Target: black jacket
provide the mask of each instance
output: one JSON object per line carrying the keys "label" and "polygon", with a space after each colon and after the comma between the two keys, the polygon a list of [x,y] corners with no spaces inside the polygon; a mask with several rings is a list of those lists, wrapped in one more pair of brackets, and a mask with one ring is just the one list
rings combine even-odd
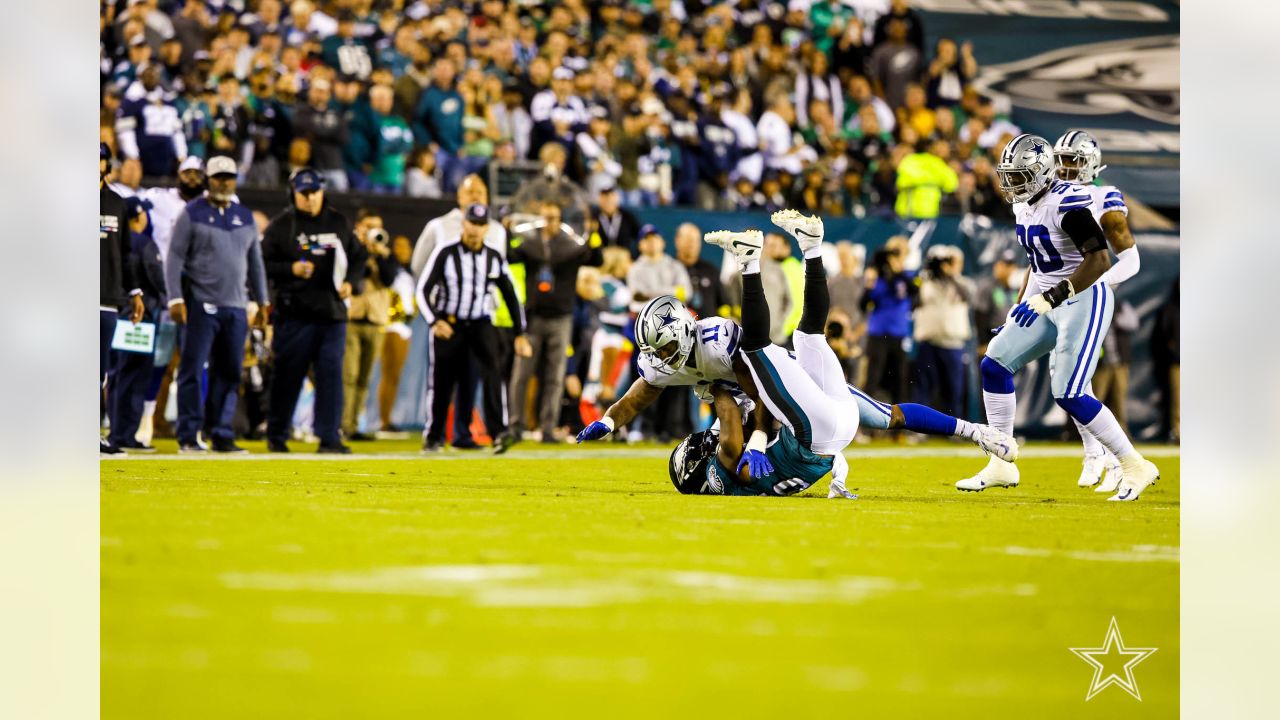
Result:
{"label": "black jacket", "polygon": [[137,288],[131,254],[131,236],[128,227],[127,209],[124,199],[104,184],[100,190],[100,308],[121,308],[126,302],[132,289]]}
{"label": "black jacket", "polygon": [[[274,218],[266,229],[262,243],[262,253],[267,277],[271,285],[274,310],[278,317],[295,321],[327,323],[347,320],[347,309],[335,286],[343,280],[351,284],[353,294],[362,291],[367,251],[354,237],[346,218],[326,204],[317,216],[300,214],[293,205]],[[306,258],[316,266],[310,278],[296,277],[291,269],[294,263]],[[334,283],[335,259],[341,254],[346,257],[346,270],[339,282]]]}
{"label": "black jacket", "polygon": [[525,263],[526,317],[558,318],[570,316],[574,309],[578,268],[584,265],[599,266],[602,261],[601,248],[579,243],[560,232],[548,243],[539,235],[531,239],[513,241],[507,256],[508,263]]}
{"label": "black jacket", "polygon": [[628,250],[631,254],[633,259],[639,256],[638,244],[640,224],[634,213],[627,209],[620,207],[616,216],[610,219],[604,217],[602,212],[597,208],[593,208],[593,214],[597,222],[598,230],[605,246],[617,246]]}

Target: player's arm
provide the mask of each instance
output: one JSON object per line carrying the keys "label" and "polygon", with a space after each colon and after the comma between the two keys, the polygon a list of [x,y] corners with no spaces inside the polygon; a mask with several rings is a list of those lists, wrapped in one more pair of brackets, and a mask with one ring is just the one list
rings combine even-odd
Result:
{"label": "player's arm", "polygon": [[[753,429],[735,470],[742,476],[745,468],[751,477],[757,478],[773,472],[773,467],[765,455],[771,418],[765,405],[760,398],[754,379],[740,355],[735,355],[733,365],[738,384],[755,405],[751,415]],[[719,393],[728,394],[736,409],[737,404],[732,395],[720,388],[713,388],[713,396],[718,406],[720,399]],[[725,419],[721,416],[721,432],[724,432]],[[741,423],[740,410],[734,413]]]}
{"label": "player's arm", "polygon": [[1087,207],[1066,211],[1061,221],[1061,228],[1070,238],[1082,256],[1082,261],[1070,278],[1063,280],[1041,293],[1031,296],[1015,307],[1010,317],[1024,327],[1031,325],[1037,317],[1057,307],[1076,294],[1076,288],[1083,290],[1096,283],[1110,266],[1110,256],[1107,252],[1103,232]]}
{"label": "player's arm", "polygon": [[711,391],[713,398],[713,408],[720,425],[719,440],[717,450],[717,459],[724,468],[739,468],[737,474],[742,479],[750,479],[749,468],[738,464],[743,454],[744,442],[743,420],[739,406],[731,393],[723,388],[714,385]]}
{"label": "player's arm", "polygon": [[637,378],[622,398],[608,408],[601,420],[595,421],[582,430],[577,437],[577,442],[600,439],[612,432],[619,426],[627,424],[659,398],[663,388],[651,384],[642,378]]}
{"label": "player's arm", "polygon": [[1112,267],[1103,274],[1102,279],[1113,287],[1137,274],[1140,267],[1139,253],[1127,223],[1127,216],[1122,212],[1113,210],[1104,214],[1101,219],[1101,226],[1107,240],[1117,257]]}

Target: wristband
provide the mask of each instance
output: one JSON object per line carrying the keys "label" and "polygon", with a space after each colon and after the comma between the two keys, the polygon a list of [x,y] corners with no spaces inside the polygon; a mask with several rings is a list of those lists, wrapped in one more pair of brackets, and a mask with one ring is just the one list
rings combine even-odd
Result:
{"label": "wristband", "polygon": [[753,431],[749,440],[746,445],[746,450],[764,451],[766,447],[768,438],[766,432],[759,430]]}
{"label": "wristband", "polygon": [[1074,289],[1069,279],[1065,279],[1042,294],[1052,307],[1056,307],[1066,300],[1076,295]]}
{"label": "wristband", "polygon": [[607,415],[601,416],[600,422],[608,428],[609,432],[613,432],[615,429],[615,424],[612,418]]}

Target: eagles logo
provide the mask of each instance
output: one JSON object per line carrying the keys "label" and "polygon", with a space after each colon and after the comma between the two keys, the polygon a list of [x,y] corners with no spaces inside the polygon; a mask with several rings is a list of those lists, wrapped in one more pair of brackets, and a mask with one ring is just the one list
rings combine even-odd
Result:
{"label": "eagles logo", "polygon": [[1051,51],[1019,61],[984,68],[975,84],[981,92],[1008,96],[1013,105],[1040,111],[1085,115],[1097,115],[1130,112],[1149,119],[1174,125],[1180,124],[1179,35],[1166,35],[1074,46]]}

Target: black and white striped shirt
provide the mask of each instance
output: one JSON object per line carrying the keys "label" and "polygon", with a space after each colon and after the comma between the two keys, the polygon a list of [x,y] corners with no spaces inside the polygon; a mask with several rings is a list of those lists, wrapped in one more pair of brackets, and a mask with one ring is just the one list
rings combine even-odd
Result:
{"label": "black and white striped shirt", "polygon": [[515,292],[513,280],[506,260],[494,249],[486,245],[475,251],[468,250],[459,239],[450,243],[436,245],[424,268],[417,290],[417,305],[429,325],[442,318],[450,322],[480,320],[492,320],[491,290],[496,286],[511,312],[513,327],[517,335],[522,334],[525,326],[523,311]]}

